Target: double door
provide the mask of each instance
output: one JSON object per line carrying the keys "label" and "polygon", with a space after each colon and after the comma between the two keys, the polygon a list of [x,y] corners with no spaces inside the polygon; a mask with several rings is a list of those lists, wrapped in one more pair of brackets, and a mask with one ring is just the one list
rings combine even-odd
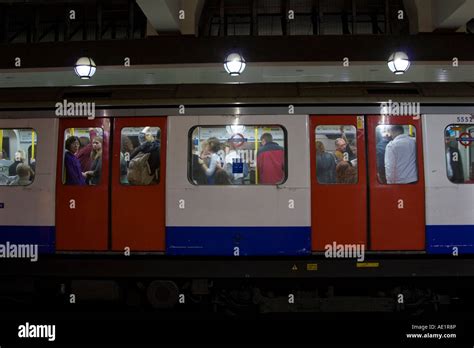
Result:
{"label": "double door", "polygon": [[[127,247],[131,251],[163,251],[165,247],[165,175],[166,153],[166,117],[135,117],[133,118],[98,118],[93,120],[81,119],[62,119],[59,126],[56,191],[56,251],[125,251]],[[146,164],[150,179],[141,177],[138,165]]]}
{"label": "double door", "polygon": [[310,116],[311,174],[312,206],[311,210],[312,230],[312,250],[317,251],[324,251],[327,245],[342,244],[363,244],[366,250],[423,250],[425,246],[425,212],[423,160],[421,125],[420,119],[415,117],[392,117],[371,115],[367,116],[346,115],[342,116]]}

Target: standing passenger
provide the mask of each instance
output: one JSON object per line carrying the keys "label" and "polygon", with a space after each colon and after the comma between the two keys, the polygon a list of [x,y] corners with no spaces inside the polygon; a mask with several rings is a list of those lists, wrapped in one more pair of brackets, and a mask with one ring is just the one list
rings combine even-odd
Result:
{"label": "standing passenger", "polygon": [[321,141],[316,141],[316,172],[318,183],[325,184],[331,184],[336,183],[336,158],[330,153],[325,151],[325,147]]}
{"label": "standing passenger", "polygon": [[418,180],[417,172],[416,149],[416,140],[405,134],[403,126],[399,125],[395,125],[390,127],[390,134],[393,140],[388,143],[385,154],[385,168],[387,183],[390,184],[402,184],[413,183]]}
{"label": "standing passenger", "polygon": [[85,179],[86,175],[82,172],[81,167],[79,160],[75,156],[78,150],[80,145],[78,137],[74,136],[70,136],[66,141],[65,146],[65,150],[64,167],[66,179],[65,184],[68,185],[86,185]]}
{"label": "standing passenger", "polygon": [[[150,175],[154,177],[153,182],[157,183],[159,181],[160,167],[161,161],[160,154],[161,142],[160,144],[161,131],[159,128],[156,133],[156,137],[155,138],[147,125],[142,131],[139,136],[143,141],[133,152],[130,157],[131,162],[139,153],[145,154],[149,154],[148,160],[148,164],[150,169]],[[136,185],[142,185],[139,183],[133,183]]]}
{"label": "standing passenger", "polygon": [[96,185],[100,184],[101,175],[102,167],[102,143],[103,139],[99,136],[96,136],[93,141],[92,144],[91,161],[92,159],[91,166],[91,170],[86,172],[87,177],[90,185]]}
{"label": "standing passenger", "polygon": [[357,158],[356,157],[351,148],[350,145],[348,145],[346,140],[342,138],[338,138],[335,140],[336,150],[335,154],[338,161],[338,162],[342,161],[346,161],[348,162],[352,161]]}
{"label": "standing passenger", "polygon": [[[237,147],[232,138],[228,141],[230,142],[225,145],[226,156],[225,154],[225,164],[224,168],[228,175],[232,183],[232,184],[236,184],[240,185],[244,183],[244,178],[248,173],[248,164],[243,162],[237,150]],[[241,163],[242,167],[242,172],[234,172],[234,163]]]}
{"label": "standing passenger", "polygon": [[391,140],[388,134],[383,134],[380,132],[381,133],[377,133],[376,155],[377,173],[379,180],[379,182],[385,184],[387,183],[386,179],[385,164],[385,157],[386,147],[390,141]]}
{"label": "standing passenger", "polygon": [[76,155],[81,165],[82,171],[86,172],[90,170],[92,162],[91,158],[91,154],[93,145],[92,144],[93,140],[97,135],[97,131],[93,128],[89,128],[89,136],[90,140],[86,137],[82,137],[78,140],[81,146],[81,139],[83,140],[82,145],[83,145],[78,151]]}
{"label": "standing passenger", "polygon": [[446,130],[445,137],[446,156],[447,168],[447,175],[449,180],[454,183],[464,183],[464,175],[463,170],[462,159],[458,147],[457,142],[451,138],[450,132]]}
{"label": "standing passenger", "polygon": [[269,133],[264,133],[261,138],[262,147],[258,150],[257,157],[257,162],[259,183],[264,184],[279,184],[284,180],[285,170],[285,160],[284,149],[273,141],[273,136]]}
{"label": "standing passenger", "polygon": [[221,168],[221,161],[220,157],[218,153],[221,149],[221,145],[218,139],[214,137],[210,137],[207,142],[207,151],[210,155],[209,164],[206,164],[203,159],[200,159],[199,162],[203,169],[206,175],[208,180],[208,184],[212,185],[215,184],[215,173],[218,167]]}
{"label": "standing passenger", "polygon": [[336,169],[336,182],[339,184],[353,184],[357,183],[357,169],[350,164],[349,162],[345,161],[341,161],[337,164]]}

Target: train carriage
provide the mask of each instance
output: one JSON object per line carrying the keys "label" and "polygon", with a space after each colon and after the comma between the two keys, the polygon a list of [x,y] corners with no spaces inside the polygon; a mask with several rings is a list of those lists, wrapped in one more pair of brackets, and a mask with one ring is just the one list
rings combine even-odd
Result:
{"label": "train carriage", "polygon": [[[7,185],[2,186],[1,241],[38,243],[42,252],[122,252],[126,247],[135,252],[157,252],[169,255],[219,255],[224,256],[305,255],[321,253],[331,243],[364,245],[366,252],[396,251],[468,254],[472,252],[473,204],[473,183],[472,116],[464,114],[444,115],[426,114],[420,118],[408,116],[337,115],[221,116],[143,117],[87,120],[79,119],[1,119],[0,127],[7,135],[7,130],[16,129],[21,133],[34,132],[36,174],[33,182],[26,187]],[[161,130],[161,182],[149,187],[124,185],[120,180],[120,159],[125,131],[138,130],[151,124]],[[379,181],[376,155],[377,133],[392,124],[402,124],[417,142],[418,180],[408,185],[390,185]],[[242,184],[212,185],[198,184],[192,176],[192,157],[206,139],[214,134],[224,144],[238,135],[236,142],[250,169]],[[103,163],[102,182],[93,186],[70,186],[63,183],[64,140],[68,132],[86,132],[91,127],[103,128]],[[316,142],[321,141],[331,151],[338,132],[345,127],[357,157],[356,181],[348,184],[327,184],[319,182],[316,171]],[[273,185],[259,182],[256,162],[260,135],[273,131],[284,152],[284,178]],[[449,179],[448,146],[456,147],[462,174],[462,181]],[[4,136],[4,141],[12,147],[9,156],[14,152],[14,141]],[[31,144],[31,133],[29,139],[17,139],[18,144]]]}

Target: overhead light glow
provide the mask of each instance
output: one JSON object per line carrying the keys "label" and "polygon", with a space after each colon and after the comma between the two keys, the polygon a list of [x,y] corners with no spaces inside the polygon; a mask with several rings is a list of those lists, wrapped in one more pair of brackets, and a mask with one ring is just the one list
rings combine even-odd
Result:
{"label": "overhead light glow", "polygon": [[406,53],[401,51],[399,51],[391,54],[388,60],[388,66],[391,71],[397,75],[399,75],[403,74],[409,69],[410,65],[410,61]]}
{"label": "overhead light glow", "polygon": [[227,73],[231,76],[239,76],[245,69],[246,65],[245,60],[240,54],[236,53],[230,53],[226,58],[224,63],[224,67]]}
{"label": "overhead light glow", "polygon": [[80,77],[82,79],[89,79],[95,74],[96,70],[96,65],[92,58],[88,57],[82,57],[77,60],[77,61],[74,68],[76,75]]}

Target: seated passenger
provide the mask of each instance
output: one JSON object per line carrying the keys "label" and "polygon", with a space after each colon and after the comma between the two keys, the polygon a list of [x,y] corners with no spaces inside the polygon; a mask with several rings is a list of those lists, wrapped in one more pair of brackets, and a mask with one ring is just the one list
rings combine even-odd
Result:
{"label": "seated passenger", "polygon": [[262,144],[257,153],[257,163],[259,183],[262,184],[279,184],[284,180],[285,172],[285,160],[284,149],[275,142],[273,140],[271,133],[264,133],[261,137],[261,144]]}
{"label": "seated passenger", "polygon": [[345,161],[342,161],[337,164],[336,169],[336,182],[342,184],[352,184],[357,183],[357,169],[353,167],[350,163]]}
{"label": "seated passenger", "polygon": [[75,155],[80,147],[79,140],[76,136],[70,136],[66,141],[65,146],[65,150],[64,167],[66,179],[65,182],[66,185],[87,185],[85,180],[86,176],[82,171],[81,166],[79,161]]}
{"label": "seated passenger", "polygon": [[15,176],[16,174],[16,169],[17,167],[20,163],[24,163],[26,157],[25,156],[25,152],[22,150],[17,150],[19,151],[15,152],[14,163],[11,164],[9,168],[9,176]]}
{"label": "seated passenger", "polygon": [[32,183],[30,179],[31,171],[31,169],[27,164],[21,163],[16,167],[17,177],[13,181],[8,184],[11,185],[20,185],[24,186],[28,185]]}
{"label": "seated passenger", "polygon": [[217,168],[221,168],[221,160],[218,154],[221,148],[221,145],[218,139],[214,137],[210,137],[207,142],[207,151],[210,155],[209,164],[206,164],[203,159],[199,159],[199,163],[202,167],[207,177],[208,183],[211,185],[215,183],[215,173]]}
{"label": "seated passenger", "polygon": [[336,183],[336,158],[330,153],[325,151],[325,147],[321,141],[316,141],[316,172],[318,183],[327,184],[332,184]]}
{"label": "seated passenger", "polygon": [[92,151],[90,155],[92,161],[91,166],[91,170],[85,173],[89,181],[89,185],[96,185],[100,184],[101,173],[102,169],[102,144],[103,138],[97,135],[92,142]]}

